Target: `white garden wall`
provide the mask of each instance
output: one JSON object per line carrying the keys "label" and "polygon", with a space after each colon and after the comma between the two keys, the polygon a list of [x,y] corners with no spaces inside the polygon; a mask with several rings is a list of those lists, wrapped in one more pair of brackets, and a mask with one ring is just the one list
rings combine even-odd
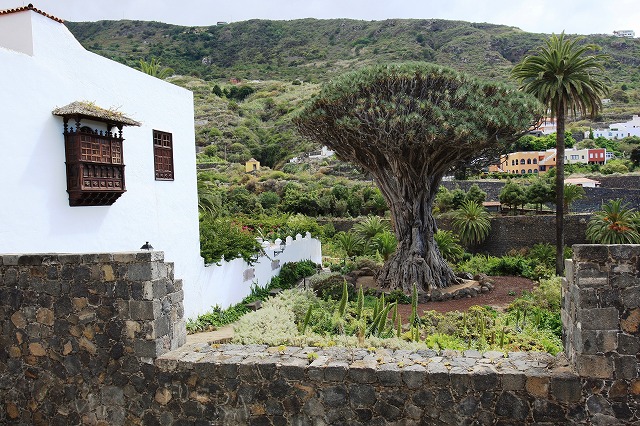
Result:
{"label": "white garden wall", "polygon": [[239,302],[250,293],[253,284],[263,287],[275,276],[279,274],[281,266],[286,263],[304,260],[310,260],[321,265],[322,260],[320,240],[312,238],[308,232],[304,238],[299,234],[294,238],[288,236],[284,252],[275,254],[274,247],[265,247],[265,253],[252,265],[247,264],[243,259],[237,259],[227,262],[220,262],[220,265],[210,265],[202,269],[196,287],[185,293],[185,318],[194,318],[198,315],[206,312],[216,305],[225,308]]}

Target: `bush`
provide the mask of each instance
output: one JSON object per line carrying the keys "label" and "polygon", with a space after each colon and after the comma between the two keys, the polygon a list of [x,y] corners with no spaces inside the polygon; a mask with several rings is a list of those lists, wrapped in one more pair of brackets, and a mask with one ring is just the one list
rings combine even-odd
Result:
{"label": "bush", "polygon": [[234,327],[234,336],[233,341],[242,344],[265,344],[273,346],[278,345],[292,337],[298,335],[298,329],[294,320],[294,316],[293,312],[283,307],[270,306],[272,307],[264,307],[257,311],[249,313],[240,318]]}
{"label": "bush", "polygon": [[239,225],[229,218],[222,218],[218,219],[208,220],[200,222],[200,239],[201,255],[204,259],[206,263],[216,263],[224,259],[228,261],[237,258],[243,258],[246,262],[251,263],[251,257],[260,251],[262,248],[250,231]]}
{"label": "bush", "polygon": [[318,269],[318,265],[308,259],[300,262],[290,262],[283,265],[280,271],[279,276],[281,288],[285,289],[293,287],[300,279],[314,275]]}
{"label": "bush", "polygon": [[[312,287],[314,291],[320,298],[325,299],[330,298],[328,299],[338,300],[342,297],[345,280],[341,274],[332,274],[323,279],[320,279],[314,282]],[[356,295],[355,285],[347,283],[347,288],[349,300],[353,300]]]}
{"label": "bush", "polygon": [[530,262],[522,256],[503,256],[503,257],[491,259],[488,263],[487,270],[487,275],[507,275],[529,277],[533,276]]}

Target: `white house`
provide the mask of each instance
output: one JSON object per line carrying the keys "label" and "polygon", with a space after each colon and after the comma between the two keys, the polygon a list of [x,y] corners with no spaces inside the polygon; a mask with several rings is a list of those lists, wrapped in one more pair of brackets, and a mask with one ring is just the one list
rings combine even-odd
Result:
{"label": "white house", "polygon": [[[29,6],[0,12],[0,146],[3,154],[0,178],[4,186],[0,214],[0,253],[71,252],[114,252],[138,250],[148,241],[156,250],[164,251],[166,260],[175,263],[175,276],[184,280],[185,316],[190,317],[209,309],[214,304],[225,306],[240,301],[251,285],[242,275],[228,279],[205,268],[200,254],[195,157],[193,99],[191,92],[85,50],[68,30],[62,20]],[[298,244],[311,246],[309,257],[320,262],[320,246],[302,242]],[[205,292],[214,299],[202,299]]]}
{"label": "white house", "polygon": [[635,32],[632,30],[614,30],[613,32],[614,36],[621,37],[630,38],[634,38],[635,36]]}
{"label": "white house", "polygon": [[577,186],[593,188],[600,187],[600,182],[592,179],[581,177],[579,178],[566,178],[564,181],[566,185],[575,185]]}
{"label": "white house", "polygon": [[[596,129],[592,130],[594,138],[603,137],[607,139],[620,139],[632,136],[640,136],[640,116],[636,115],[633,115],[631,120],[623,123],[616,123],[609,125],[609,129]],[[590,137],[590,132],[588,131],[584,133],[586,138]]]}

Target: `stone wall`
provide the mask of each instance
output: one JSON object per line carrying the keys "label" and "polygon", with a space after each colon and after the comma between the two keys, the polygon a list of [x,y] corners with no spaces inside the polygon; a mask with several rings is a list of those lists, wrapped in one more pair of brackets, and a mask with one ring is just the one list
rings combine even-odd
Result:
{"label": "stone wall", "polygon": [[602,379],[634,380],[640,387],[639,375],[640,329],[640,245],[576,245],[572,262],[568,260],[566,278],[563,283],[563,315],[565,349],[569,359],[576,368],[577,374]]}
{"label": "stone wall", "polygon": [[[595,188],[585,188],[585,198],[578,200],[571,205],[571,211],[579,213],[591,213],[601,209],[602,203],[614,199],[621,198],[635,208],[640,208],[640,176],[628,175],[630,176],[608,176],[594,177],[594,179],[601,181],[601,187]],[[487,201],[498,201],[500,192],[506,181],[487,181],[480,180],[476,181],[446,181],[441,184],[451,191],[457,187],[466,190],[476,182],[483,191],[487,192]],[[549,208],[554,208],[554,204],[549,204]]]}
{"label": "stone wall", "polygon": [[79,255],[0,255],[0,424],[195,425],[281,424],[306,425],[338,424],[519,425],[609,424],[632,425],[640,423],[640,383],[637,358],[640,334],[640,246],[577,246],[563,288],[566,355],[464,351],[423,351],[249,346],[185,343],[181,283],[173,278],[172,268],[158,252]]}
{"label": "stone wall", "polygon": [[[489,234],[483,243],[469,250],[473,253],[485,253],[496,256],[501,256],[512,250],[518,250],[531,247],[537,243],[546,243],[555,244],[555,216],[550,215],[518,216],[496,216],[491,218],[491,228]],[[591,214],[574,214],[565,217],[565,245],[569,246],[586,243],[586,230]],[[438,219],[438,226],[442,229],[451,229],[450,219]]]}
{"label": "stone wall", "polygon": [[141,395],[146,388],[149,374],[153,371],[153,360],[160,355],[183,345],[187,341],[182,302],[182,282],[173,278],[173,264],[163,262],[163,252],[139,252],[114,254],[0,255],[0,405],[0,424],[97,424],[125,424],[136,404],[129,400],[132,395]]}

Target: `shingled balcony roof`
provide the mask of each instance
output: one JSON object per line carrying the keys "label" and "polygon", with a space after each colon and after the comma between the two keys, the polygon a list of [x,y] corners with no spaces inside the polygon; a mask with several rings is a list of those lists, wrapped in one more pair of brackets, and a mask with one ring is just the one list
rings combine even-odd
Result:
{"label": "shingled balcony roof", "polygon": [[65,106],[57,108],[51,112],[55,115],[67,118],[84,118],[114,124],[120,124],[130,126],[141,126],[141,123],[133,119],[128,117],[122,113],[113,109],[106,109],[98,106],[90,102],[82,101],[75,101]]}

